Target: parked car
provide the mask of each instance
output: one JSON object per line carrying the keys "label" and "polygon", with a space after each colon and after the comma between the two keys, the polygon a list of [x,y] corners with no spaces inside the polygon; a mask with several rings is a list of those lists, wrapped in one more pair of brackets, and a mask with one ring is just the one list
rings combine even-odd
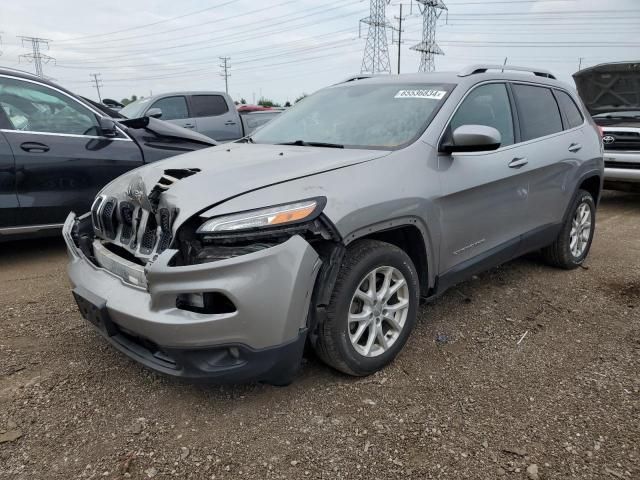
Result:
{"label": "parked car", "polygon": [[625,191],[640,192],[640,61],[603,64],[582,70],[573,75],[580,95],[597,124],[601,127],[603,135],[605,170],[605,188]]}
{"label": "parked car", "polygon": [[240,117],[243,125],[243,129],[245,136],[251,134],[258,128],[266,124],[282,113],[282,110],[269,109],[270,110],[241,113]]}
{"label": "parked car", "polygon": [[131,103],[119,112],[126,117],[133,118],[144,116],[159,118],[184,128],[196,131],[222,143],[237,140],[251,133],[258,126],[271,119],[278,111],[269,109],[273,116],[261,116],[253,117],[254,113],[246,113],[240,114],[230,96],[223,92],[176,92],[144,98]]}
{"label": "parked car", "polygon": [[20,71],[0,69],[0,240],[11,240],[27,234],[59,232],[69,211],[83,211],[89,209],[97,192],[111,180],[130,170],[166,157],[215,145],[214,141],[207,137],[155,119],[144,118],[127,120],[105,106],[82,98],[51,82]]}
{"label": "parked car", "polygon": [[107,98],[106,98],[102,100],[103,104],[112,110],[117,112],[118,111],[122,109],[125,105],[115,100]]}
{"label": "parked car", "polygon": [[80,311],[117,349],[155,370],[180,377],[239,382],[256,379],[280,384],[289,382],[299,365],[306,341],[327,364],[349,375],[368,375],[388,365],[401,351],[415,324],[420,298],[430,300],[471,275],[540,248],[549,263],[568,270],[582,265],[590,250],[603,174],[600,134],[574,92],[548,72],[501,66],[475,66],[462,72],[383,76],[331,86],[303,100],[242,142],[190,153],[121,176],[101,191],[89,213],[69,216],[63,230],[70,254],[69,275]]}

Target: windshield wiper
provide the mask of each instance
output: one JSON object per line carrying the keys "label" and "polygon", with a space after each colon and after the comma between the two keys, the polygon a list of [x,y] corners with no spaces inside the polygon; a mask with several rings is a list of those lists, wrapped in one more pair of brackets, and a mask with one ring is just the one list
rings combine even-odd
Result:
{"label": "windshield wiper", "polygon": [[295,140],[295,141],[279,143],[278,145],[283,145],[306,146],[319,147],[334,148],[339,148],[343,149],[345,145],[331,143],[317,142],[309,142],[302,140]]}

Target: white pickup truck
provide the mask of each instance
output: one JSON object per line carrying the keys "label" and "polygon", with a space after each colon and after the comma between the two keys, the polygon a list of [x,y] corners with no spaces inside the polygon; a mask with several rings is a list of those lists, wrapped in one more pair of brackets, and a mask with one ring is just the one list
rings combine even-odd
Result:
{"label": "white pickup truck", "polygon": [[250,134],[253,130],[269,121],[281,112],[277,110],[270,110],[240,114],[230,96],[224,92],[206,91],[195,91],[191,92],[176,92],[157,95],[138,100],[128,105],[118,112],[128,118],[135,118],[147,116],[161,119],[188,129],[196,131],[222,143],[236,140]]}
{"label": "white pickup truck", "polygon": [[597,65],[575,73],[574,77],[578,91],[594,120],[601,129],[603,136],[605,171],[604,186],[609,189],[636,192],[640,192],[640,61],[631,61]]}

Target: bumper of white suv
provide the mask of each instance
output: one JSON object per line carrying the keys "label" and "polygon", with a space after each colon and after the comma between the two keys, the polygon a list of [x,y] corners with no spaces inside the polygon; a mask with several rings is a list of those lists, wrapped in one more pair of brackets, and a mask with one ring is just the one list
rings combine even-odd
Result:
{"label": "bumper of white suv", "polygon": [[604,155],[605,167],[605,181],[606,185],[615,188],[616,184],[624,184],[628,183],[635,184],[640,184],[640,151],[632,152],[605,151]]}
{"label": "bumper of white suv", "polygon": [[[306,325],[310,300],[321,261],[313,248],[300,236],[294,236],[284,243],[253,253],[205,264],[186,266],[170,266],[170,261],[176,252],[168,249],[144,268],[146,288],[133,278],[127,279],[127,262],[117,262],[117,268],[109,264],[109,269],[97,265],[82,252],[71,236],[76,217],[72,212],[67,219],[63,231],[70,258],[68,270],[75,298],[84,317],[92,323],[105,338],[123,353],[153,369],[174,376],[225,382],[240,382],[254,380],[277,381],[279,374],[286,374],[300,362],[306,336]],[[180,307],[178,296],[207,293],[223,294],[231,303],[234,311],[212,314],[197,313]],[[129,273],[137,271],[133,266]]]}

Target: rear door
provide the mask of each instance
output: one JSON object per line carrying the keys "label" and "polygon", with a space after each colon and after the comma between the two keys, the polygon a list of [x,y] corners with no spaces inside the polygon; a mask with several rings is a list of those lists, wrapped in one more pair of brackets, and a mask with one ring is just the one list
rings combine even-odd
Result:
{"label": "rear door", "polygon": [[[553,236],[553,226],[559,226],[573,193],[573,183],[568,181],[571,174],[580,158],[582,146],[582,132],[580,126],[584,121],[581,115],[571,121],[580,123],[572,128],[566,126],[553,90],[546,86],[520,83],[512,83],[512,89],[518,112],[522,140],[523,156],[528,160],[529,178],[529,203],[526,217],[527,231],[531,233],[547,230]],[[548,238],[542,238],[543,244]]]}
{"label": "rear door", "polygon": [[495,128],[501,133],[502,141],[501,147],[497,151],[444,154],[440,154],[439,165],[443,195],[440,200],[442,236],[440,258],[440,271],[450,282],[455,283],[458,272],[469,275],[469,268],[479,270],[512,258],[517,250],[521,234],[525,231],[528,194],[527,167],[519,162],[523,155],[518,139],[513,114],[513,108],[506,83],[493,82],[480,85],[471,90],[460,104],[449,125],[446,135],[462,125],[485,125]]}
{"label": "rear door", "polygon": [[[15,226],[15,219],[18,206],[18,202],[15,187],[15,161],[11,149],[2,132],[0,132],[0,232],[6,228]],[[5,128],[7,124],[3,124],[3,120],[7,121],[0,108],[0,128]]]}
{"label": "rear door", "polygon": [[103,137],[98,130],[98,114],[65,92],[37,82],[0,75],[0,107],[9,121],[9,128],[3,129],[2,133],[10,146],[15,158],[16,189],[19,212],[15,224],[20,226],[62,224],[71,210],[79,214],[88,211],[95,195],[109,181],[131,169],[144,164],[139,146],[121,132],[114,138]]}
{"label": "rear door", "polygon": [[190,102],[193,113],[196,118],[198,132],[216,140],[222,142],[237,140],[243,136],[239,115],[234,105],[229,105],[226,98],[222,95],[214,94],[195,94],[190,96]]}
{"label": "rear door", "polygon": [[188,129],[195,130],[197,131],[197,122],[189,108],[187,97],[183,95],[174,95],[161,98],[152,103],[146,110],[145,115],[151,108],[159,108],[162,112],[160,119]]}

